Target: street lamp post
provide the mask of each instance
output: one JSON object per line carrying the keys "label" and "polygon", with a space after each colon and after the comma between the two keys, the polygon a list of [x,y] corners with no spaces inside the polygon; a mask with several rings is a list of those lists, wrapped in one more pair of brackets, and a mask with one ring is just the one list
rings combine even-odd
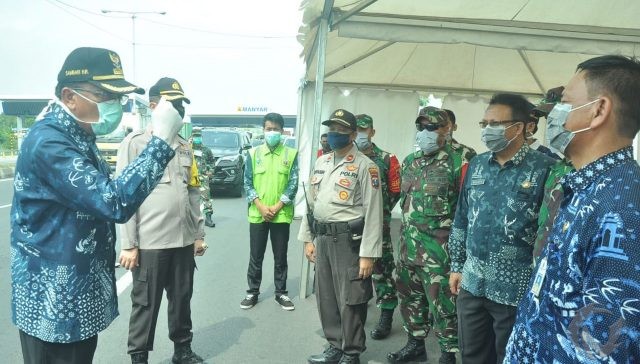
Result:
{"label": "street lamp post", "polygon": [[131,16],[132,24],[132,47],[133,69],[133,75],[132,80],[135,81],[136,79],[136,45],[135,22],[136,19],[139,14],[146,14],[165,15],[166,13],[165,11],[159,12],[161,11],[128,11],[114,10],[102,9],[101,12],[105,14],[110,13],[115,13],[126,14]]}

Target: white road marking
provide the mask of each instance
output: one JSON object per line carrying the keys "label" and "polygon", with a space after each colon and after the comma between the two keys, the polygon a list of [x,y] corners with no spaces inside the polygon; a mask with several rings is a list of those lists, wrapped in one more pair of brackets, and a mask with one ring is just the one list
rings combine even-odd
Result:
{"label": "white road marking", "polygon": [[12,205],[13,204],[8,204],[6,205],[0,205],[0,209],[3,208],[11,207]]}
{"label": "white road marking", "polygon": [[11,181],[15,178],[11,177],[9,178],[0,179],[0,182]]}
{"label": "white road marking", "polygon": [[117,296],[120,296],[122,292],[126,290],[132,283],[133,280],[131,271],[127,271],[122,277],[118,279],[116,283],[117,291]]}

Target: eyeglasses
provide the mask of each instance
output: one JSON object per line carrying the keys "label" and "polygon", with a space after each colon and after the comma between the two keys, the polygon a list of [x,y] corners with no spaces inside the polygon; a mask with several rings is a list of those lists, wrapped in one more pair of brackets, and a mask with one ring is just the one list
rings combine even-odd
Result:
{"label": "eyeglasses", "polygon": [[423,124],[419,122],[415,124],[416,126],[417,131],[422,131],[426,129],[426,130],[431,131],[435,131],[443,127],[447,126],[447,123],[431,124],[433,123]]}
{"label": "eyeglasses", "polygon": [[498,127],[506,123],[510,123],[523,122],[520,120],[507,120],[497,121],[493,120],[491,121],[483,120],[478,123],[481,128],[483,129],[487,127],[487,125],[491,127]]}
{"label": "eyeglasses", "polygon": [[99,90],[92,90],[80,88],[74,88],[73,91],[82,91],[87,92],[93,95],[97,96],[100,101],[109,104],[114,104],[119,102],[122,105],[127,105],[129,98],[127,95],[122,95],[120,96],[110,93]]}

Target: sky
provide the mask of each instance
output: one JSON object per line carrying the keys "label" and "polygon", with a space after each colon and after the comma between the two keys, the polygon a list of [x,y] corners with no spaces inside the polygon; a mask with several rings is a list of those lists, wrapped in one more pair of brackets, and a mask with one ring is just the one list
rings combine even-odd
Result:
{"label": "sky", "polygon": [[[120,54],[126,79],[148,90],[160,77],[173,77],[179,81],[191,102],[187,107],[187,114],[234,114],[239,106],[263,108],[283,114],[296,114],[298,101],[297,89],[304,74],[304,66],[300,56],[302,49],[296,38],[301,23],[300,0],[158,0],[154,1],[128,0],[23,0],[0,2],[0,14],[4,15],[0,27],[0,65],[0,96],[52,97],[58,73],[67,55],[75,48],[85,46],[108,48]],[[110,12],[105,15],[102,10],[133,12],[166,12],[166,14],[137,14],[135,21],[135,71],[132,42],[132,14]]]}

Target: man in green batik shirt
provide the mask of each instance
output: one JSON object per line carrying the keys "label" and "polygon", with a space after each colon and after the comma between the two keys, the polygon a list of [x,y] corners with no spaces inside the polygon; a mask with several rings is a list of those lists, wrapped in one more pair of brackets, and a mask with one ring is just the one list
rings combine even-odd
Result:
{"label": "man in green batik shirt", "polygon": [[391,330],[393,312],[398,304],[396,289],[393,277],[394,262],[393,247],[390,230],[391,212],[400,197],[400,165],[396,156],[381,149],[371,140],[375,133],[371,116],[364,114],[356,115],[357,123],[357,136],[355,142],[361,152],[377,165],[380,172],[380,180],[383,199],[383,234],[382,257],[375,262],[372,278],[374,283],[377,297],[376,304],[381,310],[381,315],[378,323],[370,334],[372,339],[379,340],[386,338]]}
{"label": "man in green batik shirt", "polygon": [[203,214],[205,217],[205,225],[209,227],[216,227],[212,220],[212,213],[213,211],[209,186],[210,178],[213,174],[215,166],[215,160],[212,151],[206,146],[202,144],[202,129],[199,127],[194,127],[192,131],[192,147],[194,151],[194,155],[199,173],[201,198],[203,209]]}
{"label": "man in green batik shirt", "polygon": [[404,327],[408,334],[408,341],[405,347],[387,356],[391,363],[400,363],[427,360],[424,341],[430,330],[431,323],[428,319],[429,311],[433,316],[433,323],[442,353],[439,363],[455,363],[455,354],[458,350],[457,323],[455,300],[449,289],[449,270],[450,260],[447,248],[447,243],[454,215],[460,187],[468,161],[464,156],[473,154],[468,151],[456,152],[447,141],[451,125],[445,111],[432,107],[427,107],[421,110],[416,122],[417,133],[416,138],[419,150],[406,157],[402,164],[400,205],[402,210],[402,222],[396,284],[400,301],[400,310],[404,320]]}

